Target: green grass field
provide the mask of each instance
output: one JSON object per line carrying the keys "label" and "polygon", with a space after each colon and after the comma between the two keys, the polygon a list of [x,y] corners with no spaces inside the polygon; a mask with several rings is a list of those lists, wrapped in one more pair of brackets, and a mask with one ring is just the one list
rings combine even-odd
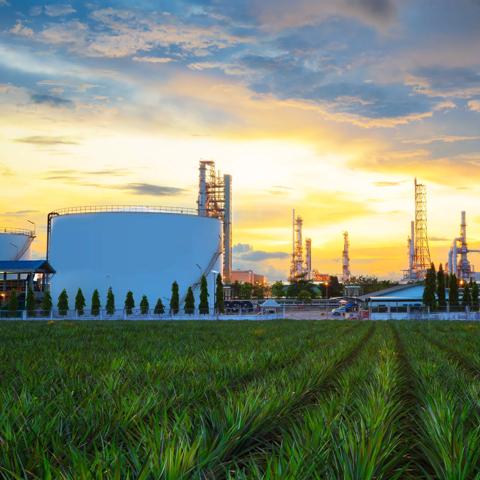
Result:
{"label": "green grass field", "polygon": [[457,322],[349,322],[345,321],[211,322],[0,322],[0,479],[184,479],[378,479],[411,478],[480,479],[480,324]]}

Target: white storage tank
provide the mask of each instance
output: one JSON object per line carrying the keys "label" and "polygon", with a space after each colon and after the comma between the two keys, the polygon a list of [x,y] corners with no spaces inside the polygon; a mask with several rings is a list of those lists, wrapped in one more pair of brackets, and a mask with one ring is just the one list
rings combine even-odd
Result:
{"label": "white storage tank", "polygon": [[117,310],[123,307],[126,294],[131,289],[138,307],[142,295],[147,295],[152,309],[157,299],[161,297],[167,311],[171,293],[171,283],[177,281],[180,288],[180,299],[184,297],[189,286],[197,285],[203,273],[207,275],[213,270],[220,271],[222,260],[222,222],[216,218],[198,216],[196,210],[158,207],[116,207],[83,207],[61,210],[49,214],[48,243],[47,259],[57,272],[51,279],[51,291],[55,305],[59,294],[65,287],[69,296],[70,309],[74,307],[74,300],[77,289],[81,288],[89,305],[94,289],[98,289],[104,307],[108,288],[112,286]]}
{"label": "white storage tank", "polygon": [[30,259],[31,254],[30,249],[31,244],[35,236],[34,232],[28,230],[16,229],[5,229],[0,230],[0,260],[7,261],[23,260]]}

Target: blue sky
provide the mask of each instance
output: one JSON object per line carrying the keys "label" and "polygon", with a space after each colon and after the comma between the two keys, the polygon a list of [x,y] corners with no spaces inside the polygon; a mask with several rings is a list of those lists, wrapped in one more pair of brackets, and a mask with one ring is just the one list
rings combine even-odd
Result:
{"label": "blue sky", "polygon": [[[72,205],[84,199],[96,203],[114,202],[193,203],[197,158],[214,156],[237,180],[237,241],[263,254],[238,257],[239,266],[251,266],[246,258],[265,258],[264,270],[277,277],[284,270],[288,248],[288,211],[293,205],[304,211],[313,234],[319,236],[315,253],[326,269],[337,269],[343,228],[350,228],[358,248],[358,268],[393,275],[403,261],[403,232],[407,235],[411,210],[411,179],[418,174],[442,200],[432,199],[431,228],[435,237],[454,238],[459,210],[475,203],[480,153],[480,0],[399,1],[389,0],[288,1],[284,0],[206,1],[27,1],[0,0],[0,110],[4,132],[0,138],[0,173],[13,179],[7,200],[21,204],[17,211],[36,210],[39,223],[50,208]],[[370,233],[382,229],[388,212],[395,226],[384,242],[397,242],[387,267],[376,261],[369,245],[376,241],[380,252],[388,247]],[[332,211],[316,213],[311,199],[322,200],[336,194],[336,204]],[[480,213],[472,211],[472,230],[480,241]],[[258,222],[255,203],[260,199],[269,221]],[[9,205],[3,206],[5,224],[18,221]],[[182,176],[170,170],[171,154],[186,173]],[[43,199],[46,190],[56,192],[61,205]],[[442,262],[447,244],[432,247]],[[19,200],[18,189],[28,185],[31,193]],[[440,210],[457,203],[446,221]]]}

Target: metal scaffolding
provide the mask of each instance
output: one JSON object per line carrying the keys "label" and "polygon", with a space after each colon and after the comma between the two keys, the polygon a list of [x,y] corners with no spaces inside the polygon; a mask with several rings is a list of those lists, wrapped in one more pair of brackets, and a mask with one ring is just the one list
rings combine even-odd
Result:
{"label": "metal scaffolding", "polygon": [[343,283],[349,283],[351,274],[350,269],[349,246],[349,239],[348,232],[343,232],[344,242],[344,247],[342,255],[342,279]]}
{"label": "metal scaffolding", "polygon": [[290,281],[297,281],[305,276],[304,264],[303,257],[303,247],[302,234],[303,220],[301,216],[296,216],[295,211],[293,209],[292,220],[292,254],[290,272]]}
{"label": "metal scaffolding", "polygon": [[430,267],[431,261],[428,242],[427,221],[427,209],[426,186],[423,184],[417,183],[417,179],[415,177],[415,227],[414,250],[414,269],[416,278],[421,279],[425,278],[426,272]]}

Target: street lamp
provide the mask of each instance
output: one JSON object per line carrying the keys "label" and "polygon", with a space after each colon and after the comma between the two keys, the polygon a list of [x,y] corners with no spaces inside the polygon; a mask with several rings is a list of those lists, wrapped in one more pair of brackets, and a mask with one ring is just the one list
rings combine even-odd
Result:
{"label": "street lamp", "polygon": [[211,270],[210,274],[211,273],[213,277],[213,307],[212,309],[214,316],[216,312],[215,306],[216,302],[216,275],[220,274],[219,273],[219,272],[215,270]]}
{"label": "street lamp", "polygon": [[325,288],[326,286],[326,291],[325,295],[327,300],[328,300],[328,290],[329,284],[328,282],[324,282]]}

